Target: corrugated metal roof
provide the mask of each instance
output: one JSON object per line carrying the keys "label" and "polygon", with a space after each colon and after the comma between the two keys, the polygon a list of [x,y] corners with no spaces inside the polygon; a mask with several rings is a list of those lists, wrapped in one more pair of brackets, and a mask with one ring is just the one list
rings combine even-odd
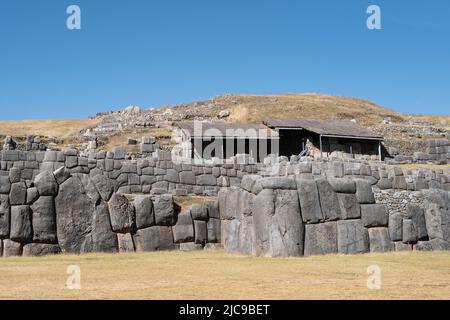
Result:
{"label": "corrugated metal roof", "polygon": [[326,135],[339,136],[353,138],[360,138],[383,139],[383,137],[378,135],[350,120],[318,120],[312,119],[306,120],[284,120],[270,119],[263,122],[272,129],[279,128],[301,128],[314,133],[322,135]]}
{"label": "corrugated metal roof", "polygon": [[179,122],[173,123],[192,137],[196,138],[215,137],[220,136],[242,138],[263,138],[267,137],[274,138],[278,138],[278,133],[275,131],[262,124],[250,124],[222,123],[200,122],[195,123],[199,127],[194,127],[194,123],[195,122]]}

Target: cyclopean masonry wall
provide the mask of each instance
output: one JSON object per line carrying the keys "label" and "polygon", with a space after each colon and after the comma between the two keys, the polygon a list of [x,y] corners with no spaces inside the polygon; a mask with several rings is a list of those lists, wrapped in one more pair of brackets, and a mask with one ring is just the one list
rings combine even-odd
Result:
{"label": "cyclopean masonry wall", "polygon": [[[405,174],[399,168],[373,167],[362,163],[323,162],[301,163],[291,161],[280,165],[277,169],[284,176],[274,176],[248,175],[243,178],[241,186],[220,190],[219,203],[222,222],[222,242],[227,252],[236,252],[261,256],[303,256],[338,253],[351,254],[357,253],[413,250],[450,250],[450,176],[432,171]],[[273,175],[276,170],[267,165],[268,171]]]}
{"label": "cyclopean masonry wall", "polygon": [[[449,176],[440,171],[403,172],[397,168],[389,169],[378,164],[350,161],[346,162],[326,161],[303,162],[294,157],[288,159],[280,157],[274,165],[270,157],[265,164],[252,165],[247,156],[239,156],[223,162],[194,160],[180,162],[171,160],[170,153],[159,150],[149,153],[147,157],[135,160],[125,160],[125,152],[121,148],[108,152],[90,152],[88,157],[80,157],[76,150],[38,152],[7,150],[1,151],[0,190],[0,247],[3,256],[20,255],[39,255],[63,252],[73,253],[171,250],[175,249],[190,250],[215,247],[222,243],[227,251],[272,256],[287,255],[292,256],[339,252],[347,253],[411,248],[422,249],[446,249],[449,233],[448,198]],[[219,194],[219,202],[213,200],[187,208],[178,208],[173,201],[172,195],[192,195],[209,196]]]}

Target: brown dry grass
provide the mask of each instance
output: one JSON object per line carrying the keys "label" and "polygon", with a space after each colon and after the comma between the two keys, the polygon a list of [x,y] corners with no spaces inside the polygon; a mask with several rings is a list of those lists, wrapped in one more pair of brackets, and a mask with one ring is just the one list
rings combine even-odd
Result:
{"label": "brown dry grass", "polygon": [[0,135],[10,135],[16,137],[31,135],[35,135],[49,137],[57,137],[61,139],[68,138],[74,135],[81,130],[85,128],[92,127],[98,124],[100,120],[89,119],[85,120],[75,119],[51,119],[47,120],[31,120],[9,121],[0,121]]}
{"label": "brown dry grass", "polygon": [[211,201],[218,200],[218,196],[211,196],[207,197],[203,196],[174,196],[174,202],[183,210],[190,208],[191,205],[196,204],[202,204],[207,201]]}
{"label": "brown dry grass", "polygon": [[[90,254],[78,256],[64,255],[40,258],[8,258],[0,260],[0,298],[5,299],[450,299],[450,252],[411,252],[346,256],[340,255],[310,257],[306,258],[259,258],[226,254],[222,252],[202,252],[165,252],[134,254]],[[65,288],[67,265],[78,264],[81,269],[81,290],[70,290]],[[366,286],[367,278],[366,268],[374,263],[381,268],[382,290],[368,290]]]}
{"label": "brown dry grass", "polygon": [[108,151],[115,147],[124,146],[127,152],[136,152],[139,150],[139,146],[133,145],[127,147],[127,139],[132,138],[137,140],[139,144],[143,136],[152,136],[156,138],[158,143],[166,143],[171,137],[171,128],[152,128],[143,131],[135,132],[126,132],[109,136],[107,139],[107,143],[99,147],[99,150],[104,150]]}
{"label": "brown dry grass", "polygon": [[395,121],[399,121],[404,119],[403,115],[365,100],[352,98],[331,96],[314,94],[286,94],[282,95],[236,95],[220,97],[214,99],[220,104],[228,108],[231,112],[230,121],[235,122],[259,122],[267,118],[286,119],[350,119],[355,118],[360,123],[364,125],[372,125],[381,123],[384,117],[390,117]]}

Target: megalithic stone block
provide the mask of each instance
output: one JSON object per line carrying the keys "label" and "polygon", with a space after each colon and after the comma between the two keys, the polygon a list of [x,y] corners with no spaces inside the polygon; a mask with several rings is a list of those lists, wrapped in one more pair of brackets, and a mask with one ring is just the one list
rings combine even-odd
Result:
{"label": "megalithic stone block", "polygon": [[369,252],[369,237],[367,229],[364,226],[361,220],[357,219],[358,220],[343,220],[337,222],[338,242],[338,253],[351,254],[362,253]]}
{"label": "megalithic stone block", "polygon": [[309,224],[305,226],[305,240],[304,255],[307,256],[316,255],[331,254],[338,253],[338,245],[337,226],[337,222],[327,222],[325,223],[313,224]]}
{"label": "megalithic stone block", "polygon": [[377,228],[372,228],[368,229],[369,234],[370,246],[370,252],[387,252],[392,251],[396,248],[394,244],[389,237],[388,229],[384,227],[379,227]]}
{"label": "megalithic stone block", "polygon": [[321,210],[318,190],[316,184],[314,180],[308,180],[297,178],[298,195],[301,209],[301,215],[303,219],[303,222],[316,223],[323,220],[322,210]]}
{"label": "megalithic stone block", "polygon": [[31,213],[29,206],[25,205],[20,206],[11,206],[11,222],[10,239],[17,242],[24,243],[30,242],[32,239]]}
{"label": "megalithic stone block", "polygon": [[321,207],[324,220],[329,221],[337,220],[341,218],[341,212],[338,197],[336,193],[333,189],[326,178],[321,178],[316,180],[316,184],[318,189],[320,201],[320,205]]}

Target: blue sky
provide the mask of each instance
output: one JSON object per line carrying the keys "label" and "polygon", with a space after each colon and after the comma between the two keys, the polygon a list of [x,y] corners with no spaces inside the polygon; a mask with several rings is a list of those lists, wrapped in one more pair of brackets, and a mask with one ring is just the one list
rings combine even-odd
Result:
{"label": "blue sky", "polygon": [[[133,104],[146,108],[207,99],[226,93],[253,93],[257,94],[313,92],[364,98],[404,113],[450,114],[450,2],[446,0],[421,1],[309,0],[130,0],[126,1],[112,0],[1,0],[0,8],[0,119],[80,118]],[[371,31],[366,28],[366,10],[369,4],[378,4],[382,11],[382,30]],[[66,8],[73,3],[79,5],[82,12],[82,30],[66,29]]]}

